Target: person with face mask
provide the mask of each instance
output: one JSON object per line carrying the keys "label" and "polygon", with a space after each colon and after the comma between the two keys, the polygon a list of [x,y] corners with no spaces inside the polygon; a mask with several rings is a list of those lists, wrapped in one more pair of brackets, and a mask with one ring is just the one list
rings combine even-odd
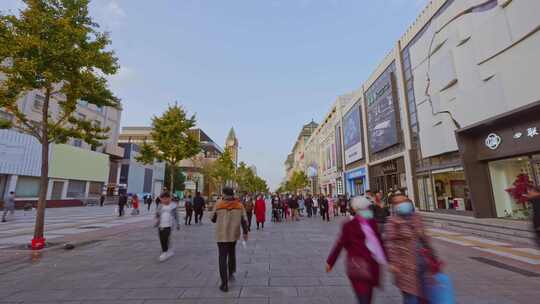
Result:
{"label": "person with face mask", "polygon": [[360,304],[367,304],[372,303],[373,288],[379,286],[380,282],[380,271],[381,265],[387,265],[386,256],[377,227],[377,223],[374,219],[370,201],[364,197],[354,197],[351,201],[351,210],[354,216],[342,226],[341,234],[330,254],[327,260],[326,272],[331,272],[343,248],[347,251],[346,269],[348,277],[354,290]]}
{"label": "person with face mask", "polygon": [[414,205],[406,195],[402,194],[396,194],[388,199],[391,204],[394,211],[392,216],[389,218],[385,227],[385,244],[387,251],[389,263],[389,268],[395,278],[395,283],[402,293],[404,304],[416,304],[426,300],[426,284],[430,279],[431,273],[428,268],[424,253],[428,250],[432,253],[431,243],[425,232],[421,217],[415,211]]}

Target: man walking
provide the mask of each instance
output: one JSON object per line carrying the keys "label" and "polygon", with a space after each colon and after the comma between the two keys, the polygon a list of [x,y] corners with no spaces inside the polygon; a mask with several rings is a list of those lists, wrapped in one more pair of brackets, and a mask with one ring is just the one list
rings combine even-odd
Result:
{"label": "man walking", "polygon": [[253,217],[254,203],[252,198],[249,194],[245,196],[244,203],[244,207],[246,212],[248,224],[248,230],[251,231],[252,217]]}
{"label": "man walking", "polygon": [[220,290],[224,292],[228,292],[228,281],[234,281],[234,274],[236,271],[236,257],[235,252],[236,242],[240,239],[241,227],[244,235],[244,240],[248,240],[248,228],[245,211],[241,202],[234,197],[234,190],[226,186],[223,190],[224,198],[216,204],[212,217],[212,222],[216,223],[216,231],[215,235],[218,246],[219,258],[219,269],[221,280]]}
{"label": "man walking", "polygon": [[127,195],[123,192],[122,192],[119,197],[118,202],[118,207],[119,217],[122,217],[124,214],[124,209],[128,202],[128,198]]}
{"label": "man walking", "polygon": [[15,207],[15,192],[13,191],[11,191],[6,197],[4,201],[4,210],[2,218],[2,222],[6,222],[8,213],[10,213],[12,217],[14,215]]}
{"label": "man walking", "polygon": [[330,221],[329,216],[329,202],[327,198],[323,195],[321,195],[319,202],[321,216],[322,216],[323,221]]}
{"label": "man walking", "polygon": [[308,195],[306,199],[305,200],[305,205],[307,213],[308,218],[311,218],[313,213],[313,200],[311,195]]}
{"label": "man walking", "polygon": [[205,201],[200,192],[196,192],[196,195],[193,202],[194,203],[195,217],[195,223],[198,224],[196,223],[202,224],[202,219],[205,206]]}

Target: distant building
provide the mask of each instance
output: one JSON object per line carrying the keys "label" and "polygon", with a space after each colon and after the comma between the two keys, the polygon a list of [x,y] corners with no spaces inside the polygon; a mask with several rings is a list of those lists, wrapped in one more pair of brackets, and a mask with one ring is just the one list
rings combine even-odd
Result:
{"label": "distant building", "polygon": [[[99,146],[91,146],[78,139],[71,139],[65,144],[52,144],[50,148],[49,161],[49,181],[47,197],[48,207],[81,205],[83,201],[90,199],[96,199],[110,186],[114,188],[118,181],[118,172],[119,164],[123,154],[123,150],[117,146],[121,113],[121,109],[106,107],[98,107],[82,100],[78,102],[75,115],[82,119],[89,120],[103,127],[109,127],[108,139]],[[0,201],[10,191],[16,191],[18,208],[26,202],[36,202],[39,194],[39,181],[41,166],[41,144],[31,135],[12,130],[0,130]],[[30,120],[41,121],[41,108],[45,97],[38,91],[34,91],[22,97],[18,102],[19,110],[25,114]],[[58,102],[52,101],[50,105],[50,113],[57,113],[61,111]],[[0,117],[5,120],[14,120],[12,115],[0,109]]]}
{"label": "distant building", "polygon": [[[136,161],[133,156],[138,152],[139,145],[145,142],[150,142],[152,139],[151,135],[152,127],[124,127],[120,136],[120,145],[132,147],[129,150],[133,151],[133,155],[126,155],[123,166],[121,181],[127,186],[128,192],[138,193],[142,188],[146,192],[151,192],[156,193],[162,189],[164,180],[165,163],[156,162],[151,165],[144,165]],[[202,149],[201,153],[190,159],[181,160],[179,168],[186,178],[185,185],[185,191],[193,194],[198,191],[208,196],[216,191],[204,177],[202,170],[205,165],[216,160],[223,152],[221,148],[201,129],[196,128],[189,131],[200,141]],[[146,191],[151,187],[153,191]],[[153,176],[151,172],[154,172]]]}

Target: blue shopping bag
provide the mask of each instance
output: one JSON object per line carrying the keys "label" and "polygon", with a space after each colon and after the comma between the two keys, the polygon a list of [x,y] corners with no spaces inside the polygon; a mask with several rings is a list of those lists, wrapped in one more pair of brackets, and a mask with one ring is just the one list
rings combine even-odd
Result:
{"label": "blue shopping bag", "polygon": [[439,273],[433,276],[433,283],[428,285],[428,294],[429,300],[431,304],[455,304],[455,300],[454,289],[450,277],[440,271]]}

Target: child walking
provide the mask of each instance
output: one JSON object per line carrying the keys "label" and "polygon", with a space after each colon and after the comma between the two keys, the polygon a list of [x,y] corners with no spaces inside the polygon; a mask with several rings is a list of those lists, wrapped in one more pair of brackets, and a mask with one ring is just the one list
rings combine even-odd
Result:
{"label": "child walking", "polygon": [[162,253],[159,257],[159,261],[164,261],[173,256],[174,252],[170,248],[170,237],[173,226],[176,226],[176,229],[179,230],[179,223],[177,211],[177,204],[171,201],[171,196],[169,192],[165,192],[160,195],[160,204],[157,209],[156,214],[156,228],[158,226],[160,243],[161,243]]}

